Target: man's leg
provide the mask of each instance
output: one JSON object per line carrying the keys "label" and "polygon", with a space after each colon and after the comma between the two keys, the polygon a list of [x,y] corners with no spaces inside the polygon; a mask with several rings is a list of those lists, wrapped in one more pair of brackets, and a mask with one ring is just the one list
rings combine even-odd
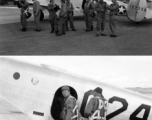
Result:
{"label": "man's leg", "polygon": [[101,22],[101,18],[97,18],[97,24],[96,28],[97,32],[96,35],[98,38],[99,35]]}
{"label": "man's leg", "polygon": [[113,16],[110,16],[110,28],[112,35],[111,33],[111,37],[116,37],[116,32],[115,34],[116,28],[116,20],[115,15],[111,15]]}
{"label": "man's leg", "polygon": [[68,25],[69,15],[68,14],[65,21],[65,25],[67,32],[68,30]]}
{"label": "man's leg", "polygon": [[40,23],[40,17],[41,13],[40,11],[36,17],[36,21],[37,29],[39,32],[41,30]]}
{"label": "man's leg", "polygon": [[58,36],[62,35],[63,29],[63,25],[65,21],[63,17],[60,17],[59,24],[59,28],[58,29],[59,31],[57,35]]}
{"label": "man's leg", "polygon": [[105,17],[102,17],[101,22],[101,34],[102,36],[106,36],[105,32],[104,34],[105,24]]}

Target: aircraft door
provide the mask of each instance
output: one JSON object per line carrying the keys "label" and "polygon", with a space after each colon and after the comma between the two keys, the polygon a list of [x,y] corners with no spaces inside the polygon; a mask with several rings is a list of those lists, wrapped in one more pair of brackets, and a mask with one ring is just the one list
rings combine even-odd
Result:
{"label": "aircraft door", "polygon": [[[52,116],[55,120],[60,120],[61,119],[60,116],[62,109],[64,105],[64,97],[62,96],[62,92],[61,88],[63,87],[61,87],[58,89],[57,90],[55,93],[51,108],[50,112]],[[74,88],[73,88],[69,86],[70,88],[70,94],[77,99],[78,99],[77,93]]]}

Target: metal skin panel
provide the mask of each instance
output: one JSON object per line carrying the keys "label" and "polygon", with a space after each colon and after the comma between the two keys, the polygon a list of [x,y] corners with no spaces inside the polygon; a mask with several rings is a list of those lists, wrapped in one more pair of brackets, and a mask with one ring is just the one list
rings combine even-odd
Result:
{"label": "metal skin panel", "polygon": [[145,15],[146,15],[147,5],[147,1],[145,0],[130,0],[130,1],[127,8],[127,15],[128,19],[132,20],[130,21],[138,22],[144,19]]}

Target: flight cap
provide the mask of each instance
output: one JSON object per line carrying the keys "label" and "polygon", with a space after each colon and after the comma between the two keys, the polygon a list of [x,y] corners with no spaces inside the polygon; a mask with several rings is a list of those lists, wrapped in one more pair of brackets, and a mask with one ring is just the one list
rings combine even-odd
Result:
{"label": "flight cap", "polygon": [[63,92],[65,90],[71,91],[70,90],[69,86],[64,86],[61,88]]}

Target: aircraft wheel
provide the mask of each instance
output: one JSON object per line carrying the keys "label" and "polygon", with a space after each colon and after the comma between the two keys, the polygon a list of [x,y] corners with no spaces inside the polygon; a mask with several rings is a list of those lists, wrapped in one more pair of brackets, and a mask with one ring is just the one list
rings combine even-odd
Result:
{"label": "aircraft wheel", "polygon": [[44,18],[44,14],[42,10],[41,11],[40,21],[42,21]]}

